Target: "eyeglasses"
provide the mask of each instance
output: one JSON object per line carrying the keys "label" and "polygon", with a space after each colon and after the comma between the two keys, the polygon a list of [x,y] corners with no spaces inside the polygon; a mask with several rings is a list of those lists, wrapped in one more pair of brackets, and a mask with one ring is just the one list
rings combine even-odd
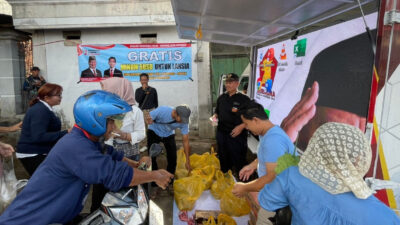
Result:
{"label": "eyeglasses", "polygon": [[59,95],[51,95],[53,96],[57,96],[61,98],[62,96],[62,94],[57,94]]}

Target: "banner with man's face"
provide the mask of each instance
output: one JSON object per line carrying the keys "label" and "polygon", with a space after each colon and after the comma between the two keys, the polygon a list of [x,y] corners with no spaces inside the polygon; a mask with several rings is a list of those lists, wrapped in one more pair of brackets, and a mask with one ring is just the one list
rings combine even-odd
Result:
{"label": "banner with man's face", "polygon": [[[257,49],[257,61],[255,91],[253,98],[265,108],[274,124],[281,125],[284,129],[288,127],[298,133],[297,146],[304,150],[310,137],[319,126],[327,122],[341,122],[353,125],[365,131],[371,87],[371,81],[373,72],[373,55],[371,42],[366,32],[362,18],[358,18],[300,36],[295,40],[288,40]],[[367,25],[375,32],[377,21],[377,13],[366,16]],[[290,132],[286,130],[290,137]]]}
{"label": "banner with man's face", "polygon": [[152,81],[171,80],[175,81],[192,79],[192,52],[190,43],[166,43],[164,44],[123,44],[101,45],[77,45],[79,68],[79,77],[81,82],[96,82],[111,77],[123,77],[131,81],[139,81],[140,73],[147,73]]}

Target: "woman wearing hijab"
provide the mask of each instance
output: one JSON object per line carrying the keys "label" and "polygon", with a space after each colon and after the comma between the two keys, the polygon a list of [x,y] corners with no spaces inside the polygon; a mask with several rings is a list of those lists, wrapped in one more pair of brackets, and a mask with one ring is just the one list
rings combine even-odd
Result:
{"label": "woman wearing hijab", "polygon": [[[115,121],[116,125],[121,127],[114,130],[115,136],[106,141],[105,144],[113,146],[115,150],[125,153],[124,156],[135,161],[140,161],[139,166],[143,161],[147,165],[151,165],[151,159],[148,157],[144,157],[140,158],[139,144],[145,137],[145,126],[143,113],[136,105],[134,97],[133,88],[131,82],[124,78],[114,77],[101,81],[100,83],[103,90],[113,93],[119,96],[130,105],[132,106],[132,111],[126,113],[122,121]],[[93,212],[99,208],[104,197],[108,190],[101,184],[93,185],[92,199],[91,212]]]}
{"label": "woman wearing hijab", "polygon": [[133,88],[131,82],[124,78],[115,77],[100,81],[103,90],[116,94],[132,106],[132,111],[128,112],[125,116],[122,122],[122,126],[118,129],[114,131],[115,135],[114,138],[108,139],[106,143],[113,146],[115,150],[124,152],[125,157],[129,158],[136,161],[139,161],[140,155],[139,148],[139,144],[145,137],[145,125],[144,121],[143,112],[137,107],[135,102]]}
{"label": "woman wearing hijab", "polygon": [[275,180],[263,188],[259,195],[259,201],[262,208],[259,213],[257,224],[270,224],[269,219],[263,216],[265,211],[275,211],[286,206],[290,206],[292,213],[292,225],[322,225],[373,225],[382,224],[389,225],[400,224],[400,220],[393,211],[372,195],[373,191],[368,187],[363,178],[369,169],[371,162],[371,149],[368,141],[364,135],[358,128],[346,124],[330,122],[320,126],[312,136],[305,152],[301,157],[299,165],[290,167],[277,176]]}

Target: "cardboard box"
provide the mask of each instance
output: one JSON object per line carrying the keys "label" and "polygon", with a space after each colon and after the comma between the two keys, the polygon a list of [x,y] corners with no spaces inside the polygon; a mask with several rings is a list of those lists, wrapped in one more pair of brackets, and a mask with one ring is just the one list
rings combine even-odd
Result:
{"label": "cardboard box", "polygon": [[195,224],[198,225],[202,225],[204,220],[204,222],[208,221],[209,217],[213,216],[217,224],[217,218],[221,211],[209,210],[197,210],[196,209],[194,218],[195,220]]}

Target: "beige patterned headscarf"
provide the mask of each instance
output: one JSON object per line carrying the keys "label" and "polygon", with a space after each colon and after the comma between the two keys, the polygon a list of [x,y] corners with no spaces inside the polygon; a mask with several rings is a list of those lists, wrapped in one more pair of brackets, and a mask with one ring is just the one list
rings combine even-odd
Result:
{"label": "beige patterned headscarf", "polygon": [[132,85],[130,81],[124,78],[116,77],[111,77],[113,78],[108,78],[100,82],[102,86],[103,90],[116,94],[119,96],[130,105],[134,105],[136,103]]}
{"label": "beige patterned headscarf", "polygon": [[330,122],[324,124],[317,129],[310,140],[305,152],[302,156],[299,163],[299,170],[301,174],[320,186],[325,190],[332,194],[338,194],[352,191],[357,198],[364,199],[368,198],[373,192],[368,187],[363,178],[369,169],[372,155],[370,146],[368,141],[364,134],[357,128],[346,124]]}

